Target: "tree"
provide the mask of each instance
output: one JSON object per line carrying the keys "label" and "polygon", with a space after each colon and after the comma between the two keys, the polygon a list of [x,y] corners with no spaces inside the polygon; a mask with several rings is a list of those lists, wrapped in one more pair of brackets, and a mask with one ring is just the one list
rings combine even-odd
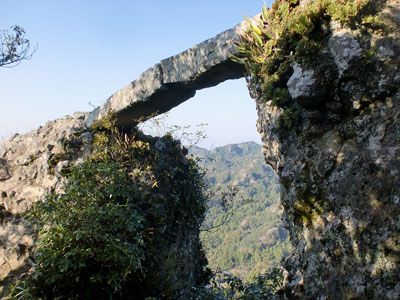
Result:
{"label": "tree", "polygon": [[30,42],[25,36],[25,31],[22,27],[15,25],[17,26],[11,26],[9,30],[4,30],[0,31],[0,67],[14,67],[20,64],[21,61],[30,59],[36,50],[36,47],[32,49]]}

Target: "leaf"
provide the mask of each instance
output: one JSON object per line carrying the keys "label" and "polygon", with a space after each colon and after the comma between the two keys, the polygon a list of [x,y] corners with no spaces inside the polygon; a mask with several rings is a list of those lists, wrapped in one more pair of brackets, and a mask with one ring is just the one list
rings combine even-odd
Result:
{"label": "leaf", "polygon": [[158,182],[155,180],[152,185],[151,187],[154,188],[158,187]]}
{"label": "leaf", "polygon": [[262,16],[265,21],[267,21],[269,18],[269,11],[267,7],[265,6],[263,6],[262,9]]}
{"label": "leaf", "polygon": [[259,36],[263,35],[262,34],[262,31],[260,27],[259,27],[255,24],[253,23],[255,22],[251,22],[250,24],[253,31],[253,32]]}
{"label": "leaf", "polygon": [[255,32],[252,32],[252,34],[258,46],[261,47],[263,44],[262,38]]}

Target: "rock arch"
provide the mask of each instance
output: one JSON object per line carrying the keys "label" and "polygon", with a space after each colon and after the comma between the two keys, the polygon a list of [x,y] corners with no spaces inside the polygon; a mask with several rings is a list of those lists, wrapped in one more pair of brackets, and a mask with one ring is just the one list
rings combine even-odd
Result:
{"label": "rock arch", "polygon": [[[400,185],[400,148],[399,144],[400,122],[400,75],[398,67],[400,63],[399,0],[386,0],[381,15],[393,29],[388,35],[370,34],[368,44],[361,40],[358,32],[343,28],[333,28],[328,41],[322,45],[321,58],[333,71],[323,83],[317,75],[319,66],[309,69],[296,65],[292,77],[287,83],[292,102],[298,114],[292,115],[266,101],[259,100],[262,96],[256,84],[250,83],[251,94],[256,96],[258,115],[258,130],[262,137],[265,158],[276,170],[282,183],[282,202],[285,208],[284,219],[294,245],[294,252],[288,261],[287,293],[289,298],[322,299],[400,299]],[[0,191],[8,189],[18,201],[10,200],[14,208],[5,207],[6,211],[16,211],[46,192],[50,188],[58,187],[59,178],[47,172],[48,157],[60,152],[60,141],[107,115],[111,111],[115,113],[119,126],[127,127],[147,118],[164,112],[194,96],[197,90],[213,86],[226,80],[244,77],[244,68],[230,59],[236,52],[234,44],[240,25],[177,55],[164,60],[147,70],[137,79],[112,95],[104,105],[87,114],[81,114],[48,123],[43,127],[22,136],[15,136],[0,147]],[[3,239],[10,236],[9,232],[14,232],[9,248],[18,247],[20,240],[27,239],[26,245],[31,245],[30,235],[22,223],[9,222],[3,225]],[[280,126],[281,116],[295,118],[294,129]],[[372,74],[365,67],[370,61],[364,61],[372,49],[375,56],[371,59],[376,68]],[[6,255],[9,261],[21,259],[14,250],[6,253],[0,249],[0,255]],[[328,81],[331,94],[319,93]],[[80,138],[83,144],[91,137],[83,134]],[[359,49],[350,55],[349,45]],[[60,167],[71,162],[60,161]]]}
{"label": "rock arch", "polygon": [[128,126],[151,117],[165,112],[194,96],[197,90],[214,86],[226,80],[244,77],[245,73],[244,66],[233,61],[232,57],[237,53],[235,43],[238,38],[238,33],[243,25],[239,25],[233,28],[225,31],[181,53],[163,60],[141,74],[137,79],[110,96],[105,104],[97,108],[90,113],[86,122],[89,126],[96,120],[100,119],[112,111],[116,116],[118,125],[123,127]]}
{"label": "rock arch", "polygon": [[[321,50],[312,59],[321,64],[301,65],[295,62],[292,66],[293,73],[287,84],[292,111],[265,101],[258,83],[249,80],[250,93],[256,98],[258,117],[258,130],[262,137],[264,156],[277,173],[282,184],[282,203],[284,207],[284,221],[295,249],[285,264],[288,271],[286,288],[287,298],[324,299],[345,299],[349,298],[370,299],[396,299],[400,297],[400,233],[400,192],[398,183],[400,179],[400,150],[398,136],[400,129],[400,77],[398,67],[400,61],[399,0],[385,0],[379,15],[388,25],[388,33],[373,32],[368,35],[331,23],[329,36],[321,43]],[[244,77],[244,69],[230,59],[236,52],[234,44],[240,25],[179,54],[162,61],[142,74],[139,78],[110,97],[105,105],[90,113],[88,124],[114,111],[119,125],[123,127],[166,111],[192,97],[196,90],[213,86],[225,80]],[[369,71],[364,66],[374,63],[374,72]],[[375,51],[373,60],[366,59],[371,51]]]}

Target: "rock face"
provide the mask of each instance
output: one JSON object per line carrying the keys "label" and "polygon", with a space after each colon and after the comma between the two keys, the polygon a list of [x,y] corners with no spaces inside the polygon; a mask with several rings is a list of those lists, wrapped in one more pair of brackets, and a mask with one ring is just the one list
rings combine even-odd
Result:
{"label": "rock face", "polygon": [[[168,110],[195,95],[196,90],[216,85],[228,79],[236,79],[244,76],[244,67],[230,59],[237,52],[234,43],[238,37],[237,33],[242,27],[238,25],[175,56],[165,59],[146,71],[136,80],[120,90],[110,97],[105,105],[96,109],[90,113],[78,113],[72,116],[49,122],[44,126],[24,135],[17,135],[0,145],[0,219],[1,223],[0,234],[0,297],[5,293],[4,288],[29,270],[32,263],[29,253],[34,244],[31,229],[20,215],[27,211],[35,202],[40,200],[50,191],[61,191],[63,182],[63,171],[83,161],[89,153],[92,137],[88,127],[112,111],[116,116],[119,127],[129,127],[136,124],[140,121]],[[176,240],[186,248],[191,249],[195,246],[191,232],[182,236],[188,241]]]}
{"label": "rock face", "polygon": [[[31,265],[31,259],[28,254],[33,245],[32,230],[23,219],[22,214],[36,202],[42,199],[47,192],[60,190],[63,182],[61,171],[63,167],[77,163],[84,158],[89,151],[88,147],[87,134],[80,135],[85,127],[86,113],[77,113],[72,116],[65,117],[55,121],[51,121],[36,130],[23,135],[14,135],[11,139],[0,145],[0,220],[1,224],[0,231],[0,297],[2,296],[3,288],[16,279],[21,274],[28,271]],[[72,155],[65,155],[66,149],[65,141],[79,133],[79,135],[75,136],[76,146],[70,153]]]}
{"label": "rock face", "polygon": [[295,63],[293,66],[293,73],[287,82],[288,90],[292,98],[298,100],[304,98],[310,98],[315,95],[312,94],[317,91],[315,86],[316,82],[315,75],[313,70],[303,70],[299,64]]}
{"label": "rock face", "polygon": [[[332,24],[330,38],[326,40],[316,60],[324,63],[307,65],[294,64],[292,76],[287,84],[296,116],[292,126],[287,128],[279,121],[285,113],[284,109],[273,106],[271,101],[265,102],[251,81],[249,85],[251,94],[257,98],[258,130],[262,136],[265,158],[278,174],[282,184],[282,203],[284,207],[284,220],[294,246],[294,253],[285,264],[288,271],[286,294],[288,298],[325,299],[400,299],[400,157],[400,36],[400,0],[387,0],[380,15],[387,25],[385,30],[358,31]],[[238,27],[227,31],[176,56],[166,59],[148,70],[136,80],[110,97],[105,105],[86,115],[79,114],[51,122],[31,133],[15,136],[0,147],[0,191],[1,195],[0,264],[0,286],[4,286],[29,269],[29,250],[33,244],[31,231],[20,215],[49,190],[61,190],[63,170],[83,160],[90,149],[91,133],[84,128],[113,110],[121,127],[131,126],[139,121],[168,110],[193,96],[196,90],[212,86],[226,80],[244,76],[244,68],[229,59],[236,51],[233,43]],[[177,252],[188,243],[177,244]],[[72,136],[74,143],[65,143]]]}
{"label": "rock face", "polygon": [[237,32],[241,30],[241,25],[234,27],[179,54],[163,60],[143,73],[140,77],[112,95],[103,106],[97,108],[89,114],[88,125],[113,111],[117,115],[118,124],[123,127],[128,126],[153,116],[167,111],[194,96],[197,90],[214,86],[226,80],[244,77],[244,67],[230,59],[237,53],[235,43],[238,37]]}
{"label": "rock face", "polygon": [[[257,100],[258,118],[258,129],[262,136],[266,161],[274,167],[282,182],[282,203],[284,207],[284,221],[289,231],[295,249],[292,255],[286,262],[288,272],[287,298],[324,299],[400,299],[400,185],[400,70],[399,1],[387,1],[380,14],[387,26],[385,30],[355,31],[332,24],[330,37],[325,41],[320,52],[321,57],[315,57],[315,61],[324,60],[324,66],[335,70],[328,85],[317,76],[311,79],[311,75],[320,73],[318,64],[313,64],[293,67],[293,75],[287,84],[297,116],[295,125],[290,128],[284,127],[278,121],[286,111],[268,102]],[[325,96],[316,100],[312,97],[322,88],[326,90]],[[250,88],[254,96],[258,92],[250,80]],[[318,100],[317,106],[307,105]]]}
{"label": "rock face", "polygon": [[360,58],[362,54],[362,50],[359,43],[355,37],[351,33],[351,31],[347,30],[336,30],[332,36],[329,40],[329,48],[332,55],[333,56],[338,70],[339,76],[342,76],[344,72],[348,69],[351,62]]}
{"label": "rock face", "polygon": [[[203,268],[206,262],[199,239],[199,226],[203,217],[201,188],[194,190],[195,181],[190,182],[189,171],[191,165],[179,143],[169,138],[156,138],[145,136],[137,144],[141,146],[136,163],[142,160],[142,165],[136,167],[138,186],[141,180],[148,183],[140,185],[140,193],[144,195],[140,205],[141,211],[148,227],[144,232],[146,247],[146,256],[141,265],[141,275],[131,284],[137,292],[136,298],[142,299],[156,295],[162,295],[167,299],[189,299],[194,286],[202,284],[209,277]],[[62,193],[65,181],[65,175],[70,167],[81,163],[91,154],[95,137],[92,130],[86,127],[87,113],[77,113],[72,116],[49,122],[38,129],[26,134],[14,136],[0,147],[0,261],[0,298],[8,296],[9,288],[16,280],[21,279],[31,271],[34,260],[35,232],[23,214],[36,202],[45,200],[45,195],[50,192]],[[153,187],[150,178],[157,180],[157,190]],[[190,184],[181,183],[188,179]]]}

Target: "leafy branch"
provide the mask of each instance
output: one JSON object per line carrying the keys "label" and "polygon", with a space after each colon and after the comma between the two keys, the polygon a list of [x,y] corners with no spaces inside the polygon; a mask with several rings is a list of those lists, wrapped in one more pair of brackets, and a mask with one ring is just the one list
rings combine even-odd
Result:
{"label": "leafy branch", "polygon": [[13,26],[8,30],[4,30],[0,31],[0,67],[14,67],[20,64],[22,60],[30,60],[37,49],[36,45],[32,50],[30,42],[25,36],[25,31],[22,27],[15,25],[17,26]]}

